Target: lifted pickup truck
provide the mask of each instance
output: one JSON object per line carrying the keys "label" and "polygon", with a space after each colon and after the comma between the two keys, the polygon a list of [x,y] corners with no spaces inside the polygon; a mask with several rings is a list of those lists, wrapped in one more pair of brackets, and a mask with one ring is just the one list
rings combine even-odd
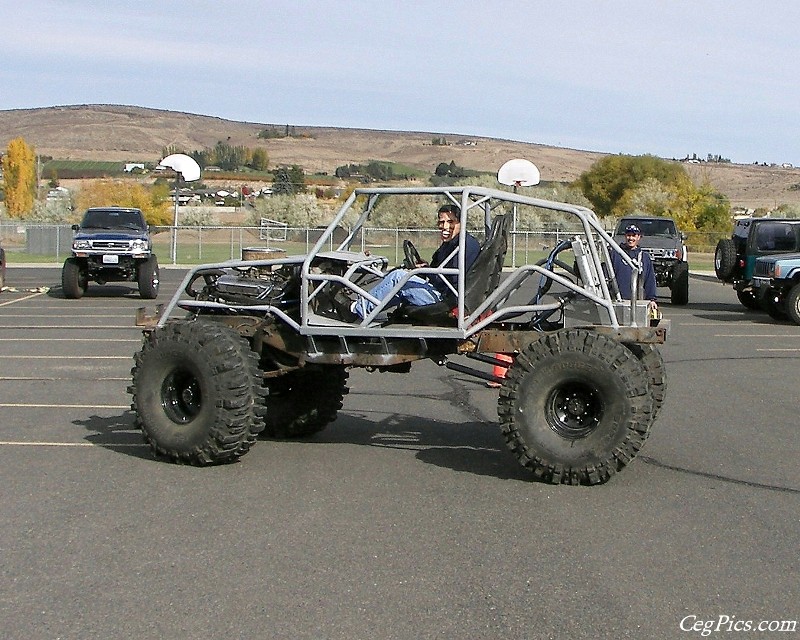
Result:
{"label": "lifted pickup truck", "polygon": [[[502,434],[514,455],[535,477],[550,483],[603,484],[635,457],[647,438],[665,397],[666,375],[657,345],[666,339],[668,321],[650,325],[647,300],[622,300],[609,265],[609,250],[621,253],[638,278],[642,266],[623,254],[591,209],[480,187],[357,188],[307,255],[250,261],[238,260],[198,266],[188,273],[169,304],[150,317],[142,309],[136,321],[146,333],[141,351],[136,354],[129,390],[137,424],[156,457],[199,466],[236,460],[247,452],[262,432],[273,438],[306,438],[327,427],[342,406],[350,367],[397,374],[410,372],[412,362],[427,359],[463,374],[500,382],[498,412]],[[405,267],[394,293],[413,276],[447,282],[450,298],[427,306],[402,305],[390,308],[390,298],[379,300],[369,290],[387,271],[389,258],[372,253],[370,217],[384,203],[408,197],[435,213],[441,204],[456,204],[461,216],[457,247],[442,264],[454,259],[457,266],[421,266],[413,243],[404,243]],[[527,264],[501,274],[514,214],[528,207],[575,218],[575,235],[557,245],[543,264]],[[377,305],[362,318],[348,320],[341,310],[361,296]],[[467,230],[483,242],[477,258],[468,269],[464,258]],[[342,241],[334,244],[334,235],[355,206],[362,208],[354,226]],[[503,379],[473,366],[472,361],[509,368]],[[509,355],[511,362],[496,358],[496,354]]]}
{"label": "lifted pickup truck", "polygon": [[619,221],[614,234],[615,241],[623,243],[625,238],[624,230],[631,224],[638,226],[642,233],[639,246],[649,254],[653,265],[657,286],[670,288],[671,303],[677,305],[687,305],[689,298],[689,275],[688,254],[685,243],[685,235],[679,231],[673,219],[665,217],[645,216],[626,216]]}
{"label": "lifted pickup truck", "polygon": [[137,283],[140,296],[145,299],[157,298],[159,283],[159,269],[156,255],[152,253],[152,245],[148,227],[141,210],[133,208],[103,207],[87,209],[80,225],[73,225],[72,256],[66,259],[62,269],[62,289],[65,297],[75,299],[82,298],[91,280],[101,285],[107,282],[133,281]]}
{"label": "lifted pickup truck", "polygon": [[756,260],[753,273],[753,287],[764,309],[775,319],[782,320],[789,319],[796,324],[800,325],[800,253],[773,255],[760,257]]}

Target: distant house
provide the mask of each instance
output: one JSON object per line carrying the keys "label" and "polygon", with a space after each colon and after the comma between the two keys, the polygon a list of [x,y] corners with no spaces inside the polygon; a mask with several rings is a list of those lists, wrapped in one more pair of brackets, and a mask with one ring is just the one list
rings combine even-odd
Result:
{"label": "distant house", "polygon": [[144,163],[126,163],[124,167],[124,172],[128,173],[132,172],[136,170],[143,172],[145,171],[145,167]]}

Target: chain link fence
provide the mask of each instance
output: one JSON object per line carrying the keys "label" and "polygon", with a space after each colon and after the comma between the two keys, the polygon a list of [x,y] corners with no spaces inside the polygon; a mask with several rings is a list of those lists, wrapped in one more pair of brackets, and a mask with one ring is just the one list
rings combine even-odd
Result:
{"label": "chain link fence", "polygon": [[[244,248],[260,247],[283,250],[288,254],[304,254],[318,241],[325,228],[288,228],[281,230],[280,237],[264,236],[262,227],[236,226],[178,226],[176,230],[176,258],[171,260],[173,227],[152,227],[152,237],[155,251],[161,264],[194,264],[220,262],[231,259],[240,259]],[[70,255],[73,232],[69,225],[2,223],[0,227],[0,240],[10,263],[60,263]],[[385,256],[396,265],[403,260],[403,240],[410,239],[425,257],[431,255],[440,242],[438,229],[365,228],[354,240],[352,248]],[[557,228],[544,231],[517,231],[512,234],[505,264],[514,267],[535,262],[547,255],[548,251],[560,241],[576,233],[568,228]],[[703,262],[713,263],[713,253],[719,239],[730,236],[728,232],[708,233],[693,232],[688,235],[687,242],[691,264],[694,257],[704,256]],[[340,228],[333,235],[329,244],[333,249],[346,237],[348,230]]]}

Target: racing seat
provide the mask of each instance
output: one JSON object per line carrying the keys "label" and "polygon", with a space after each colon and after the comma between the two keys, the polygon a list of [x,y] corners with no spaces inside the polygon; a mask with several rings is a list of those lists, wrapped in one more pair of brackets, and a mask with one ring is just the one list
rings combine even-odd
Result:
{"label": "racing seat", "polygon": [[[508,245],[508,235],[512,219],[511,215],[497,215],[493,220],[492,225],[476,259],[465,274],[465,311],[469,313],[480,305],[490,293],[496,289],[499,283]],[[403,304],[397,311],[397,320],[429,325],[453,325],[455,321],[454,307],[458,304],[454,295],[432,305],[418,306]]]}

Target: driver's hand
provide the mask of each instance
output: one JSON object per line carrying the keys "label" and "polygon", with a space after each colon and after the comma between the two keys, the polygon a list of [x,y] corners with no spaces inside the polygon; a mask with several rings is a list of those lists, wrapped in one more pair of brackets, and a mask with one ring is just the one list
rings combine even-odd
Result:
{"label": "driver's hand", "polygon": [[418,268],[428,267],[429,266],[428,262],[422,261],[418,262],[416,262],[415,265]]}

